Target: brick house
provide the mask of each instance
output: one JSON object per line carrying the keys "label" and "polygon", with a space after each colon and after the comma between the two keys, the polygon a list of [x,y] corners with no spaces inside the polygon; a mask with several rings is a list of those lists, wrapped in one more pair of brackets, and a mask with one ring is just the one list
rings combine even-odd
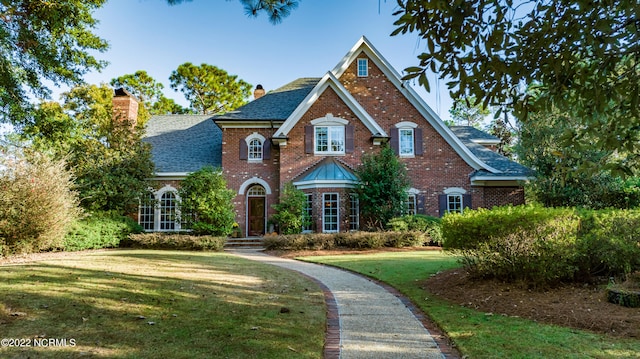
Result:
{"label": "brick house", "polygon": [[229,187],[237,193],[234,203],[242,233],[250,236],[263,235],[268,229],[268,219],[273,213],[271,205],[277,202],[280,190],[289,181],[307,195],[307,210],[314,222],[307,230],[322,232],[356,230],[359,226],[359,204],[352,192],[358,181],[354,173],[364,154],[378,151],[384,143],[389,143],[407,167],[413,185],[407,194],[407,212],[439,216],[449,211],[461,211],[465,208],[492,207],[498,205],[524,203],[523,182],[527,180],[528,169],[496,153],[494,148],[500,140],[482,131],[464,126],[448,127],[409,86],[405,87],[400,75],[363,36],[333,69],[320,78],[300,78],[268,93],[258,84],[252,102],[226,114],[213,116],[177,115],[152,117],[148,123],[145,141],[151,143],[153,157],[157,167],[156,186],[152,195],[160,202],[156,207],[140,206],[139,221],[147,230],[172,230],[180,228],[172,219],[179,201],[175,192],[181,178],[205,165],[221,166]]}

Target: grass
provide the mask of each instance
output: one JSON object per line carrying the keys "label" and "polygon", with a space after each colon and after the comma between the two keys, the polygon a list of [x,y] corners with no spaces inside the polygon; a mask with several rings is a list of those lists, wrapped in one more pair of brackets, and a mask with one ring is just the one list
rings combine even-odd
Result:
{"label": "grass", "polygon": [[640,340],[620,339],[564,327],[540,324],[532,321],[518,318],[487,314],[452,304],[434,297],[423,287],[422,282],[431,275],[439,271],[458,267],[456,259],[442,252],[430,251],[418,251],[416,252],[392,252],[369,254],[310,257],[301,258],[307,261],[322,263],[340,267],[364,274],[390,284],[405,294],[436,322],[452,339],[462,354],[471,358],[638,358],[640,354]]}
{"label": "grass", "polygon": [[[0,358],[68,358],[73,357],[98,358],[319,358],[322,354],[326,316],[323,295],[316,284],[303,277],[280,268],[242,259],[222,253],[133,250],[90,253],[78,253],[52,260],[0,266],[0,337],[32,340],[36,337],[75,340],[75,346],[16,348],[0,347]],[[281,313],[281,308],[287,308],[290,312]]]}

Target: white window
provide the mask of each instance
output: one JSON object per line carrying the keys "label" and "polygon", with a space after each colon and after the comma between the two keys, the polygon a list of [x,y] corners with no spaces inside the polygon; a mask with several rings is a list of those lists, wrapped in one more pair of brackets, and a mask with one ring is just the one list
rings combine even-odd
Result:
{"label": "white window", "polygon": [[399,130],[399,156],[414,156],[414,130],[411,128],[404,128]]}
{"label": "white window", "polygon": [[454,213],[462,213],[463,211],[463,196],[460,194],[448,194],[447,197],[447,212]]}
{"label": "white window", "polygon": [[324,193],[323,196],[323,232],[339,232],[339,195],[336,193]]}
{"label": "white window", "polygon": [[414,194],[409,194],[408,197],[405,208],[405,213],[408,215],[415,215],[417,206],[416,205],[416,195]]}
{"label": "white window", "polygon": [[138,219],[138,223],[142,226],[145,231],[153,231],[155,228],[155,197],[152,192],[148,192],[146,198],[143,198],[140,202]]}
{"label": "white window", "polygon": [[357,60],[357,69],[358,77],[367,77],[368,75],[368,59],[364,58],[362,58]]}
{"label": "white window", "polygon": [[345,126],[315,126],[315,153],[328,154],[345,154]]}
{"label": "white window", "polygon": [[303,232],[311,232],[313,229],[313,194],[305,194],[306,199],[305,202],[304,213],[306,218],[304,219],[307,221],[303,227]]}
{"label": "white window", "polygon": [[356,194],[351,193],[350,196],[349,219],[349,224],[350,228],[348,228],[352,231],[356,231],[359,230],[359,199]]}
{"label": "white window", "polygon": [[248,146],[248,160],[262,160],[263,148],[262,142],[259,138],[255,138],[251,140],[250,139]]}
{"label": "white window", "polygon": [[172,231],[176,229],[177,200],[175,192],[169,191],[164,193],[163,193],[160,199],[159,207],[160,217],[159,215],[160,223],[159,221],[161,231]]}

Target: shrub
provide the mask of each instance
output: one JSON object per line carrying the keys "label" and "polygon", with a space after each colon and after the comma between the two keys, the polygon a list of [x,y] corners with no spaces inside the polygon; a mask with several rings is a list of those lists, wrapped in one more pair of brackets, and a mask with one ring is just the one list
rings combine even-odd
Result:
{"label": "shrub", "polygon": [[417,231],[413,231],[395,232],[388,231],[384,232],[343,232],[331,234],[303,234],[271,236],[265,236],[263,243],[266,249],[273,250],[322,250],[339,248],[362,249],[377,249],[385,247],[394,247],[421,246],[428,241],[428,237],[423,232]]}
{"label": "shrub", "polygon": [[583,219],[578,249],[581,257],[579,263],[582,277],[601,276],[624,276],[640,268],[640,210],[604,210],[602,211],[585,211],[581,213]]}
{"label": "shrub", "polygon": [[310,220],[304,210],[306,203],[306,195],[300,190],[296,189],[292,183],[286,183],[284,187],[278,203],[272,206],[277,212],[272,216],[271,221],[277,224],[281,233],[284,234],[296,234],[301,233],[304,226],[308,224]]}
{"label": "shrub", "polygon": [[208,166],[188,175],[181,183],[181,187],[179,193],[182,201],[180,207],[183,214],[182,220],[186,223],[186,227],[193,229],[195,233],[212,235],[217,236],[224,236],[228,235],[232,232],[235,221],[235,213],[232,201],[235,196],[235,192],[227,188],[227,185],[220,169],[216,169],[210,166]]}
{"label": "shrub", "polygon": [[75,251],[89,249],[110,248],[117,247],[121,241],[127,239],[130,233],[140,233],[144,230],[132,219],[114,212],[94,212],[74,223],[73,227],[65,237],[60,248],[66,251]]}
{"label": "shrub", "polygon": [[441,245],[442,243],[441,218],[418,214],[393,218],[387,225],[388,228],[393,231],[417,231],[425,233],[428,237],[427,243],[434,245]]}
{"label": "shrub", "polygon": [[71,190],[72,184],[72,177],[65,167],[65,162],[51,160],[48,156],[37,153],[25,153],[14,151],[0,157],[0,256],[16,253],[24,253],[35,252],[59,246],[68,229],[81,212],[78,206],[79,201],[75,192]]}
{"label": "shrub", "polygon": [[561,208],[555,209],[529,205],[515,207],[511,206],[467,211],[463,214],[450,214],[445,216],[442,222],[445,248],[453,250],[462,256],[462,261],[466,268],[474,273],[483,277],[491,277],[508,281],[523,281],[538,286],[552,285],[564,280],[572,280],[577,270],[576,263],[577,255],[575,251],[580,219],[575,210]]}
{"label": "shrub", "polygon": [[125,247],[145,249],[160,249],[183,250],[212,251],[221,251],[224,247],[226,241],[226,237],[219,237],[206,235],[200,236],[172,233],[164,233],[156,232],[152,233],[131,234],[128,238],[120,243],[120,247]]}

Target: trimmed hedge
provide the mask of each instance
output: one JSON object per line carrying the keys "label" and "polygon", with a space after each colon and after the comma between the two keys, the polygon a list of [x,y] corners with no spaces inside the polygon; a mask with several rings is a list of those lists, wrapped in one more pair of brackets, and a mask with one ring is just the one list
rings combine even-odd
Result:
{"label": "trimmed hedge", "polygon": [[330,234],[302,234],[288,235],[268,236],[264,237],[263,243],[266,249],[271,250],[321,250],[341,248],[366,249],[377,249],[387,247],[394,247],[396,248],[422,246],[430,241],[429,237],[424,233],[419,231],[411,231],[397,232],[388,231],[384,232],[345,232]]}
{"label": "trimmed hedge", "polygon": [[205,235],[199,236],[184,234],[155,232],[151,233],[131,234],[127,239],[120,242],[120,247],[144,249],[160,249],[183,250],[206,251],[222,251],[227,238]]}
{"label": "trimmed hedge", "polygon": [[76,251],[90,249],[112,248],[117,247],[121,241],[126,239],[132,233],[140,233],[143,231],[142,227],[131,218],[110,212],[94,212],[74,223],[71,229],[64,238],[60,249],[66,251]]}
{"label": "trimmed hedge", "polygon": [[462,262],[469,271],[477,275],[508,281],[523,281],[535,286],[546,286],[565,281],[587,280],[597,275],[624,276],[640,268],[640,211],[627,210],[583,211],[567,208],[546,208],[538,205],[497,207],[493,209],[468,210],[463,214],[449,214],[444,217],[442,223],[444,247],[461,255]]}
{"label": "trimmed hedge", "polygon": [[425,233],[429,238],[429,244],[442,246],[441,218],[425,215],[417,214],[415,215],[410,215],[394,218],[387,224],[387,228],[393,231],[419,231]]}

